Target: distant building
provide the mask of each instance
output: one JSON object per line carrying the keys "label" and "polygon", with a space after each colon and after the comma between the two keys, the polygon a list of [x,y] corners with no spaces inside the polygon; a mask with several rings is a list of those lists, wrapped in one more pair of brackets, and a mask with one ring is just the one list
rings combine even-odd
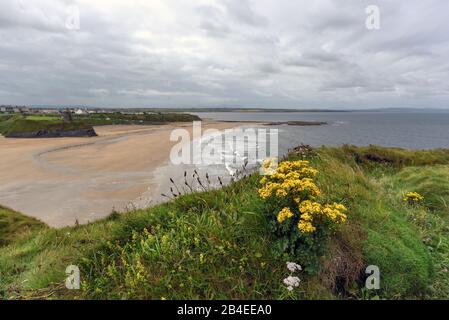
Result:
{"label": "distant building", "polygon": [[13,112],[15,111],[14,108],[15,107],[9,106],[1,106],[0,108],[0,112],[14,113]]}
{"label": "distant building", "polygon": [[86,111],[81,109],[77,109],[75,112],[76,115],[83,115],[88,113]]}
{"label": "distant building", "polygon": [[16,109],[15,107],[15,112],[25,113],[29,113],[30,111],[31,110],[27,107],[17,107]]}

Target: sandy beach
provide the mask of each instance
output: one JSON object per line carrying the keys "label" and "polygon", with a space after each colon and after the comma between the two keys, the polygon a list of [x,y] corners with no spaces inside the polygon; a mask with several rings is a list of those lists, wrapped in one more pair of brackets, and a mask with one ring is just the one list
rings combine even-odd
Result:
{"label": "sandy beach", "polygon": [[[7,139],[0,136],[0,204],[31,216],[35,217],[53,227],[61,227],[73,225],[77,222],[83,224],[105,217],[114,210],[123,211],[130,207],[147,207],[161,194],[157,193],[159,181],[154,172],[168,161],[171,148],[177,142],[170,142],[170,134],[173,129],[182,127],[192,132],[192,123],[177,123],[175,124],[144,126],[104,126],[95,128],[99,137],[87,138],[26,139]],[[204,121],[202,125],[203,130],[213,128],[221,130],[238,126],[240,123]]]}

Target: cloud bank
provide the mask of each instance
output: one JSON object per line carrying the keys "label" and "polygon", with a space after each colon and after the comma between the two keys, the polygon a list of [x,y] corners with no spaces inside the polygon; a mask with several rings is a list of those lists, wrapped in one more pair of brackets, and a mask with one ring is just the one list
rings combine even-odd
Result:
{"label": "cloud bank", "polygon": [[[183,107],[230,106],[284,108],[340,108],[415,107],[449,108],[449,2],[445,0],[374,1],[354,0],[295,0],[199,0],[193,1],[171,0],[2,0],[0,7],[0,104],[55,105],[85,105],[103,107]],[[374,4],[380,8],[380,30],[366,29],[366,7]],[[70,24],[79,9],[79,29]]]}

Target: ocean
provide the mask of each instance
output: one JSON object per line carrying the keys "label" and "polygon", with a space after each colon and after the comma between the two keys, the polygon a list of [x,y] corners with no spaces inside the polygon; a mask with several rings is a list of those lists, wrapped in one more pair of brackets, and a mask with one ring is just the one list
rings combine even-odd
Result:
{"label": "ocean", "polygon": [[327,125],[317,126],[292,126],[284,125],[274,127],[279,129],[279,138],[280,150],[284,150],[302,143],[317,146],[325,145],[334,146],[345,144],[350,144],[361,146],[373,144],[373,145],[419,149],[449,148],[449,112],[409,112],[405,113],[393,112],[293,112],[289,113],[259,112],[218,112],[214,113],[196,113],[203,119],[209,119],[235,121],[265,121],[269,122],[301,120],[327,122]]}
{"label": "ocean", "polygon": [[[211,112],[206,113],[195,113],[204,120],[279,122],[299,120],[328,122],[326,125],[316,126],[300,126],[282,125],[276,126],[242,125],[242,129],[253,128],[278,129],[278,155],[282,157],[289,149],[301,144],[307,144],[317,147],[324,145],[333,146],[348,144],[360,146],[373,145],[419,149],[449,148],[449,112],[410,112],[406,113],[392,112],[290,112],[286,113],[264,112]],[[159,187],[165,194],[169,194],[172,186],[167,177],[171,177],[182,187],[184,179],[183,174],[187,172],[187,178],[197,191],[202,189],[191,174],[196,170],[204,183],[207,174],[211,180],[210,187],[219,187],[218,176],[227,184],[233,179],[232,175],[242,167],[242,159],[248,157],[247,153],[239,154],[233,146],[225,143],[220,151],[223,160],[222,164],[213,164],[206,156],[204,163],[180,166],[169,163],[157,171],[158,181],[166,181]],[[208,145],[214,150],[222,144],[220,140],[210,140],[205,138],[201,145]],[[256,170],[263,159],[256,158],[246,167],[248,173]],[[243,141],[245,136],[237,136],[237,140]]]}

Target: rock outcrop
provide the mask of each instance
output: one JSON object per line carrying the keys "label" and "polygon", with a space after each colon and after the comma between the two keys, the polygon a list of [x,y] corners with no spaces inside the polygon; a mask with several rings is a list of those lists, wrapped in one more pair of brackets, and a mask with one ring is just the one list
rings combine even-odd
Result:
{"label": "rock outcrop", "polygon": [[8,133],[4,136],[7,138],[48,138],[71,137],[91,137],[98,136],[93,128],[85,128],[87,129],[67,130],[69,131],[59,130],[42,130],[31,132],[26,132]]}

